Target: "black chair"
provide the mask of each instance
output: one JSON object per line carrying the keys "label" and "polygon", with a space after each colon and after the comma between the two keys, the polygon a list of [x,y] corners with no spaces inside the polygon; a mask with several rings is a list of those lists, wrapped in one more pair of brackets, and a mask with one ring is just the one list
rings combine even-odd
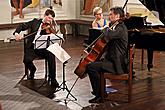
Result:
{"label": "black chair", "polygon": [[[50,79],[48,77],[48,63],[46,59],[39,56],[35,56],[37,57],[33,60],[35,61],[36,60],[45,60],[45,73],[44,82],[47,82],[48,79],[48,83]],[[27,68],[25,64],[24,67],[25,71],[24,69],[25,72],[23,76],[17,84],[17,85],[21,83],[24,79],[26,76],[28,80],[29,78],[29,74],[30,76],[28,68]],[[25,48],[27,43],[27,39],[25,37],[24,42],[24,54],[25,52]]]}

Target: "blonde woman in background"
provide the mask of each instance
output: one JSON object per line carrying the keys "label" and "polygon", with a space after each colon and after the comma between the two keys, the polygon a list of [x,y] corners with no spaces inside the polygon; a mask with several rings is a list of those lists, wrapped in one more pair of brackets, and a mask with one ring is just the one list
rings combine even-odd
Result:
{"label": "blonde woman in background", "polygon": [[[93,14],[95,17],[95,18],[92,23],[92,28],[94,29],[98,29],[96,30],[100,29],[99,30],[105,29],[104,28],[109,26],[109,22],[103,18],[102,8],[98,7],[95,7],[93,10]],[[99,31],[94,32],[90,30],[89,31],[89,35],[88,39],[84,40],[84,44],[82,44],[86,47],[92,43],[92,42],[96,40],[99,35],[97,34],[98,35],[93,35],[95,34]]]}
{"label": "blonde woman in background", "polygon": [[93,14],[95,17],[94,21],[92,23],[92,28],[94,28],[103,29],[103,28],[108,26],[109,24],[109,23],[105,18],[104,20],[103,15],[102,8],[98,7],[95,7],[93,10]]}

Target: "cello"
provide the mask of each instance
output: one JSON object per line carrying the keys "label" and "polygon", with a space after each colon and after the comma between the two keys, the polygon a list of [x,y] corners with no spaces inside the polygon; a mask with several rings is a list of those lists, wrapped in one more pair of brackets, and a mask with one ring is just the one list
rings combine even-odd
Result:
{"label": "cello", "polygon": [[[81,58],[79,63],[74,72],[78,77],[82,79],[85,78],[87,74],[86,73],[86,65],[97,60],[99,60],[103,53],[106,45],[107,43],[107,42],[104,37],[104,33],[102,33],[99,37],[90,44],[84,51],[84,52],[88,54],[86,56]],[[108,27],[111,31],[115,25],[116,26],[119,22],[120,21],[116,21],[111,27]],[[91,50],[88,52],[86,51],[89,47],[90,46],[91,46]],[[83,56],[83,55],[84,54],[80,55]]]}

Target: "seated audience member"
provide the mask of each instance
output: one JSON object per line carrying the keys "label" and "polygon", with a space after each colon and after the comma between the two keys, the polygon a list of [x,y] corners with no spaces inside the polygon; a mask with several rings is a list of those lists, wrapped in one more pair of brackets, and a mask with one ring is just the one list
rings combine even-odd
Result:
{"label": "seated audience member", "polygon": [[109,22],[103,18],[102,8],[98,7],[95,7],[93,10],[93,14],[95,17],[94,21],[92,23],[92,28],[100,28],[100,29],[105,27],[109,25]]}
{"label": "seated audience member", "polygon": [[92,28],[95,29],[99,29],[99,30],[92,31],[92,34],[90,31],[92,30],[89,30],[89,38],[85,40],[84,39],[84,44],[82,44],[86,47],[92,43],[97,37],[99,37],[100,34],[99,33],[100,29],[104,29],[102,28],[108,27],[109,23],[108,21],[103,18],[102,8],[98,7],[95,7],[93,10],[93,14],[95,17],[95,18],[92,23]]}

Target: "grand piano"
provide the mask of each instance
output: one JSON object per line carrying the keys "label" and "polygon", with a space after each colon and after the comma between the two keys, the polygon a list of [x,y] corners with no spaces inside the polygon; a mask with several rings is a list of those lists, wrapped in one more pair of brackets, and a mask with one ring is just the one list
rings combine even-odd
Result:
{"label": "grand piano", "polygon": [[[159,13],[159,19],[155,17],[154,20],[155,21],[159,21],[160,18],[160,22],[158,23],[153,23],[149,21],[148,23],[147,18],[148,16],[139,17],[141,16],[130,16],[127,20],[126,18],[125,23],[128,29],[129,37],[129,43],[134,43],[136,44],[136,48],[138,48],[142,49],[142,64],[143,62],[143,49],[147,49],[147,54],[148,62],[147,67],[150,72],[151,67],[152,69],[153,67],[153,57],[154,51],[165,51],[165,44],[164,46],[165,40],[165,27],[163,23],[165,23],[165,2],[164,2],[165,0],[162,0],[162,2],[160,6],[160,3],[157,3],[158,1],[156,0],[141,0],[142,4],[146,6],[150,11]],[[164,10],[164,13],[161,12],[163,12]],[[159,4],[159,6],[157,5]],[[162,8],[163,6],[164,8]],[[159,1],[160,2],[161,0]]]}
{"label": "grand piano", "polygon": [[[150,11],[150,14],[145,15],[145,16],[140,13],[142,15],[138,16],[137,17],[137,13],[131,15],[124,21],[128,29],[129,37],[129,43],[133,43],[136,44],[136,48],[142,49],[142,64],[143,62],[143,52],[145,48],[147,51],[148,64],[147,65],[148,70],[150,71],[151,68],[153,68],[153,57],[154,51],[165,51],[165,28],[163,23],[165,23],[165,0],[140,0],[141,3],[147,8],[151,11],[156,11],[160,14],[159,15],[158,17],[161,19],[156,18]],[[96,38],[100,35],[100,33],[99,31],[95,32],[97,30],[93,30],[89,29],[89,38],[88,42],[89,44]],[[156,3],[161,1],[162,2],[161,5],[158,3]],[[158,7],[154,5],[159,4],[159,7]],[[152,18],[151,21],[147,18]],[[152,17],[151,17],[147,15],[152,15]],[[125,5],[127,5],[126,3]],[[155,7],[152,7],[153,6]],[[138,10],[138,7],[137,8]]]}

